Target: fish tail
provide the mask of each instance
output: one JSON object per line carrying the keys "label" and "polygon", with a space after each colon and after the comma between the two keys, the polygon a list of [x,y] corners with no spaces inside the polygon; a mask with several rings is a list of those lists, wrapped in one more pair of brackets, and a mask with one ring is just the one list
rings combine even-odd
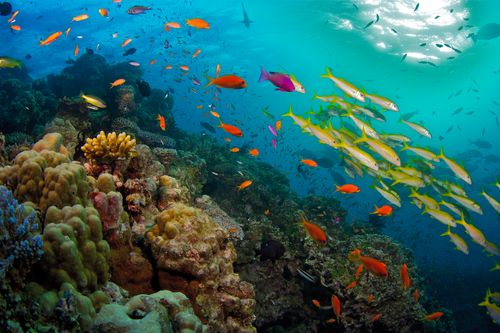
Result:
{"label": "fish tail", "polygon": [[214,80],[212,77],[208,76],[207,75],[207,79],[210,81],[204,86],[206,87],[211,86],[213,84]]}
{"label": "fish tail", "polygon": [[322,74],[321,77],[326,78],[332,78],[333,76],[333,75],[329,67],[326,67],[326,74]]}
{"label": "fish tail", "polygon": [[442,159],[445,158],[443,146],[442,148],[441,146],[440,153],[437,157],[438,159]]}
{"label": "fish tail", "polygon": [[488,288],[487,293],[486,293],[484,301],[478,304],[480,306],[486,306],[491,304],[489,300],[490,296],[491,296],[491,292],[490,288]]}
{"label": "fish tail", "polygon": [[281,116],[292,116],[294,115],[293,112],[292,106],[290,105],[289,111],[286,113]]}
{"label": "fish tail", "polygon": [[315,100],[313,99],[318,99],[318,95],[314,90],[313,94],[313,98],[311,99]]}
{"label": "fish tail", "polygon": [[257,82],[262,82],[268,80],[269,80],[269,75],[263,67],[261,67],[261,75],[260,73],[259,81]]}
{"label": "fish tail", "polygon": [[441,234],[440,236],[446,236],[451,235],[451,228],[449,224],[448,227],[448,228],[446,232]]}

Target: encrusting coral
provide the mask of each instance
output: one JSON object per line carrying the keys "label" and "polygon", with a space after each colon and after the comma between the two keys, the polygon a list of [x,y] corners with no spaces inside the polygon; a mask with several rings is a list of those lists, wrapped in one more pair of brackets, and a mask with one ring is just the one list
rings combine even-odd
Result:
{"label": "encrusting coral", "polygon": [[136,141],[130,137],[130,136],[123,132],[117,135],[116,132],[111,132],[106,135],[103,130],[94,138],[88,138],[86,144],[81,148],[86,158],[93,162],[104,163],[108,163],[118,159],[125,159],[134,156]]}

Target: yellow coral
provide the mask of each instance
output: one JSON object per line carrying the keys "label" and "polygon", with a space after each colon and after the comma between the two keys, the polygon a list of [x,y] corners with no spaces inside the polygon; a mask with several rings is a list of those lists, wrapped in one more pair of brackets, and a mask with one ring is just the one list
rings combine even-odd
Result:
{"label": "yellow coral", "polygon": [[83,151],[86,158],[93,162],[100,162],[107,163],[117,159],[125,159],[133,156],[136,154],[135,150],[136,140],[131,138],[130,136],[123,132],[118,135],[114,132],[106,134],[102,130],[96,138],[88,138],[85,145],[80,148]]}

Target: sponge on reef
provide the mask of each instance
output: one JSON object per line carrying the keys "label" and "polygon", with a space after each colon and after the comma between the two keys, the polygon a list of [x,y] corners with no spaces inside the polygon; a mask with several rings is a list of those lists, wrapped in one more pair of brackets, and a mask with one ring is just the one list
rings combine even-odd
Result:
{"label": "sponge on reef", "polygon": [[43,247],[44,255],[41,262],[41,269],[46,273],[44,282],[50,286],[57,288],[64,283],[69,283],[78,290],[85,293],[90,293],[101,287],[109,279],[109,269],[107,261],[110,253],[109,245],[102,237],[101,221],[98,213],[94,208],[76,205],[72,207],[68,206],[61,209],[54,206],[49,207],[46,214],[46,223],[50,223],[44,228],[43,239]]}
{"label": "sponge on reef", "polygon": [[94,138],[88,138],[85,145],[80,148],[84,153],[85,157],[92,162],[103,163],[110,163],[117,159],[126,159],[135,155],[135,149],[136,141],[124,132],[118,135],[114,132],[106,134],[102,131]]}

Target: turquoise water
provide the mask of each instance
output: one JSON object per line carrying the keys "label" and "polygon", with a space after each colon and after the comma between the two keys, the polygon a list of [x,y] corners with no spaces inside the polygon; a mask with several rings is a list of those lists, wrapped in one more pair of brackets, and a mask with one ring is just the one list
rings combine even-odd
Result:
{"label": "turquoise water", "polygon": [[[211,103],[225,122],[236,125],[244,131],[244,138],[234,140],[228,147],[245,143],[260,150],[259,159],[287,173],[293,189],[302,195],[313,193],[340,198],[342,205],[349,210],[348,221],[367,219],[374,206],[387,203],[370,187],[375,182],[372,176],[350,179],[339,164],[339,153],[305,133],[288,118],[282,116],[292,104],[294,112],[307,118],[309,109],[317,110],[322,103],[313,99],[314,91],[320,95],[343,94],[331,81],[320,77],[329,66],[333,73],[366,91],[390,98],[399,106],[400,113],[385,111],[386,123],[371,121],[377,131],[409,135],[417,146],[429,147],[437,153],[442,146],[447,155],[464,164],[473,179],[472,186],[461,183],[470,197],[478,202],[484,210],[483,215],[471,213],[475,225],[483,231],[489,241],[500,245],[500,221],[498,215],[479,193],[483,189],[500,201],[500,190],[493,185],[500,176],[500,163],[487,161],[486,155],[500,156],[500,91],[500,38],[474,41],[466,36],[490,22],[500,23],[500,1],[421,1],[418,10],[414,11],[417,1],[385,1],[367,0],[345,1],[270,1],[254,0],[243,3],[252,22],[249,28],[242,24],[241,1],[166,1],[140,3],[153,8],[142,15],[129,16],[125,10],[136,3],[124,0],[121,6],[110,1],[54,1],[12,2],[20,12],[15,21],[23,30],[10,32],[5,18],[1,17],[0,54],[22,59],[33,79],[60,72],[78,44],[81,55],[87,47],[106,57],[109,63],[134,60],[141,63],[145,79],[154,87],[169,91],[175,99],[174,112],[177,126],[189,132],[206,132],[199,122],[208,122],[215,127],[219,124],[206,110]],[[395,210],[384,231],[411,248],[430,289],[443,305],[453,310],[459,331],[495,332],[484,308],[479,307],[487,288],[500,289],[500,271],[488,272],[499,257],[489,257],[461,231],[460,235],[469,243],[470,252],[467,256],[454,250],[447,238],[438,236],[447,228],[426,216],[406,198],[407,190],[401,190],[403,207]],[[221,90],[217,101],[203,89],[207,76],[213,76],[218,63],[223,74],[233,73],[247,80],[248,88],[241,90]],[[306,89],[306,94],[278,92],[269,82],[259,83],[260,65],[269,71],[293,73]],[[183,22],[187,17],[200,17],[210,22],[210,30],[176,29],[167,32],[162,28],[167,21]],[[332,170],[361,188],[361,192],[351,198],[334,193],[336,180],[331,175]],[[399,122],[400,114],[415,112],[411,120],[423,124],[432,134],[432,140],[421,137]],[[298,172],[299,160],[305,157],[332,159],[333,167]],[[62,36],[50,46],[38,47],[38,40],[56,31],[64,31],[71,26],[68,38]],[[271,143],[272,136],[267,127],[279,119],[283,122],[275,150]],[[479,139],[489,142],[492,148],[479,148],[470,143]],[[90,19],[71,23],[71,17],[88,12]],[[467,158],[463,153],[471,150],[479,150],[481,158]],[[453,179],[453,174],[441,163],[443,178]],[[109,10],[109,18],[101,17],[96,11],[103,7]],[[125,57],[121,54],[131,46],[138,50],[131,56]],[[223,143],[227,134],[218,129],[214,135]],[[126,48],[119,47],[126,38],[134,39]],[[189,65],[189,73],[185,76],[179,65]],[[435,44],[451,44],[458,52],[447,46],[439,48]],[[332,120],[334,127],[341,127],[339,118]],[[266,107],[274,120],[261,113]],[[195,59],[190,55],[197,49],[202,50]],[[363,28],[378,15],[379,21]],[[193,85],[193,79],[201,81],[202,86]],[[165,40],[169,41],[170,47],[165,50]]]}

